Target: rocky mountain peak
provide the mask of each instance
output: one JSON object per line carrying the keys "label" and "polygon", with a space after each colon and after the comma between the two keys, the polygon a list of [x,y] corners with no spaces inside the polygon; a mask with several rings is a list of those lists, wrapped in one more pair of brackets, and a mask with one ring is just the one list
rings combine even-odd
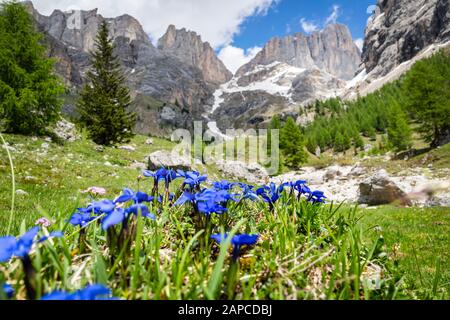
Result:
{"label": "rocky mountain peak", "polygon": [[267,65],[276,61],[283,62],[295,67],[309,69],[317,68],[341,79],[346,80],[352,79],[361,62],[359,50],[354,43],[350,32],[347,26],[340,24],[330,24],[324,30],[307,35],[302,33],[298,33],[280,38],[272,38],[256,56],[253,60],[239,69],[237,74],[241,75],[252,70],[258,65]]}
{"label": "rocky mountain peak", "polygon": [[377,7],[375,13],[367,25],[362,59],[364,63],[367,73],[372,73],[373,76],[384,76],[400,64],[413,58],[421,51],[432,44],[443,43],[450,40],[450,0],[378,0]]}
{"label": "rocky mountain peak", "polygon": [[105,20],[109,23],[110,29],[110,35],[115,41],[119,38],[125,39],[129,43],[133,41],[144,42],[151,45],[149,38],[138,21],[129,15],[124,15],[114,18],[105,18],[98,14],[98,9],[84,11],[70,11],[64,12],[60,10],[56,10],[48,17],[40,16],[39,22],[41,26],[42,31],[56,39],[70,46],[83,51],[88,52],[94,48],[95,39],[101,21]]}
{"label": "rocky mountain peak", "polygon": [[214,85],[219,85],[228,81],[232,78],[232,73],[228,70],[220,59],[216,55],[213,49],[208,42],[203,42],[199,34],[193,31],[189,31],[184,28],[178,30],[174,25],[170,25],[164,35],[158,40],[158,49],[175,56],[183,62],[199,68],[201,70],[205,80]]}

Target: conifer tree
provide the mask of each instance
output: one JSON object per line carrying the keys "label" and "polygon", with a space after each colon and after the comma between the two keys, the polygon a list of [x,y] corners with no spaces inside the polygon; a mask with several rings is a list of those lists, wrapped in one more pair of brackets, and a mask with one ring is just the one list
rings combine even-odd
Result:
{"label": "conifer tree", "polygon": [[286,122],[281,131],[280,136],[280,146],[283,152],[284,156],[284,163],[288,166],[294,168],[299,166],[307,161],[308,155],[305,149],[305,139],[298,125],[297,125],[292,117],[289,117]]}
{"label": "conifer tree", "polygon": [[125,79],[122,73],[119,60],[114,53],[114,45],[109,37],[108,24],[104,20],[101,25],[95,42],[96,50],[91,55],[92,70],[87,73],[87,82],[82,90],[80,94],[80,98],[77,105],[80,116],[80,122],[85,125],[89,133],[90,138],[98,144],[105,145],[112,145],[126,141],[133,136],[133,128],[136,121],[136,114],[126,111],[131,103],[130,93],[128,88],[124,85]]}
{"label": "conifer tree", "polygon": [[412,139],[411,130],[408,124],[407,116],[406,115],[401,108],[397,103],[393,102],[391,108],[388,127],[387,132],[388,142],[390,147],[397,151],[401,151],[406,150],[410,148],[412,144]]}
{"label": "conifer tree", "polygon": [[344,142],[344,138],[340,132],[337,132],[334,138],[334,151],[337,152],[343,152],[344,150],[344,146],[343,148]]}
{"label": "conifer tree", "polygon": [[17,2],[5,2],[0,5],[0,128],[8,132],[26,134],[41,134],[45,132],[47,127],[58,119],[62,103],[58,96],[65,90],[53,71],[54,60],[46,58],[46,48],[40,44],[42,37],[35,29],[30,15],[22,4]]}

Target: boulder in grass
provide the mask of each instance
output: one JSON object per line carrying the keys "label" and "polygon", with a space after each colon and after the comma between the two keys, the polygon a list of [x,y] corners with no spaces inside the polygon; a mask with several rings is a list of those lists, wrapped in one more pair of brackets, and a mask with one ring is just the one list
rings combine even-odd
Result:
{"label": "boulder in grass", "polygon": [[76,129],[75,124],[72,123],[64,119],[61,120],[57,122],[55,127],[53,130],[54,134],[59,138],[66,141],[73,142],[79,139],[80,139],[80,135],[78,134]]}
{"label": "boulder in grass", "polygon": [[378,205],[389,204],[402,199],[405,199],[406,193],[402,190],[399,187],[389,176],[385,170],[380,170],[372,176],[360,183],[359,188],[359,197],[358,202],[361,204],[374,205]]}
{"label": "boulder in grass", "polygon": [[132,152],[136,151],[136,148],[132,146],[128,145],[125,145],[117,147],[122,150],[126,150],[127,151]]}
{"label": "boulder in grass", "polygon": [[162,167],[177,170],[181,170],[186,171],[191,170],[192,166],[190,157],[181,155],[175,152],[165,151],[159,151],[151,153],[148,157],[148,170],[154,171]]}
{"label": "boulder in grass", "polygon": [[265,184],[269,178],[269,176],[266,169],[260,165],[256,163],[246,163],[238,161],[222,161],[217,162],[217,166],[218,170],[222,172],[226,176],[233,180],[242,180],[252,184]]}

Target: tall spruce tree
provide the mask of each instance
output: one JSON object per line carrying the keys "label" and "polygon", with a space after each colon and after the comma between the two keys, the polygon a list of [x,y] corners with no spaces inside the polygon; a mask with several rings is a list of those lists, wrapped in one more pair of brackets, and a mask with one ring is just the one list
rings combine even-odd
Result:
{"label": "tall spruce tree", "polygon": [[80,98],[77,104],[77,108],[80,115],[80,122],[85,125],[89,133],[90,138],[98,144],[105,145],[112,145],[128,141],[133,135],[133,128],[136,121],[136,114],[126,111],[131,103],[130,93],[128,88],[124,85],[125,79],[122,73],[119,60],[114,53],[114,46],[109,36],[108,24],[104,20],[100,26],[98,34],[95,42],[96,50],[91,53],[92,70],[87,73],[87,82],[80,94]]}
{"label": "tall spruce tree", "polygon": [[45,47],[41,44],[42,36],[36,30],[30,15],[22,4],[14,1],[0,4],[0,129],[8,132],[26,134],[40,134],[45,133],[47,127],[58,119],[62,102],[59,98],[60,94],[64,92],[64,88],[53,72],[54,61],[47,58]]}
{"label": "tall spruce tree", "polygon": [[408,120],[406,115],[401,108],[396,102],[391,102],[391,106],[390,115],[388,123],[387,135],[388,139],[388,145],[397,151],[401,151],[406,150],[410,148],[412,144],[412,137],[411,130],[408,124]]}
{"label": "tall spruce tree", "polygon": [[280,133],[280,147],[283,153],[284,157],[284,163],[291,168],[295,168],[306,162],[308,159],[308,155],[305,149],[305,144],[306,144],[304,136],[298,125],[297,125],[292,117],[289,117],[287,120]]}

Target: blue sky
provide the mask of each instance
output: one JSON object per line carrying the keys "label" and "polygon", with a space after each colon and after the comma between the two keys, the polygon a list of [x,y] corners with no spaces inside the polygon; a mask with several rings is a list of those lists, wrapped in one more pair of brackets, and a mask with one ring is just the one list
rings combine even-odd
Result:
{"label": "blue sky", "polygon": [[370,15],[367,12],[367,8],[371,5],[375,4],[376,0],[282,0],[271,6],[266,15],[260,15],[248,17],[242,25],[240,33],[234,37],[232,45],[242,48],[248,48],[256,46],[263,46],[271,37],[284,35],[296,32],[303,32],[300,21],[306,19],[302,21],[312,22],[322,27],[326,20],[333,11],[334,6],[339,6],[339,14],[336,21],[348,25],[352,33],[354,39],[363,38],[367,20]]}

